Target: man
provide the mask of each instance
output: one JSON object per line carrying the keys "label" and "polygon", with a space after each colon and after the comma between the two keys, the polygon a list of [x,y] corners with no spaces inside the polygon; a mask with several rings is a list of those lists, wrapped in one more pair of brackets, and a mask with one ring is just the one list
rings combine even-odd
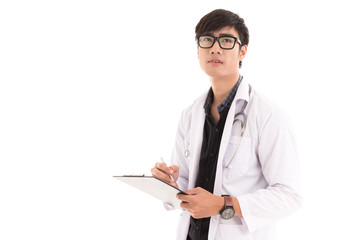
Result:
{"label": "man", "polygon": [[291,125],[285,115],[279,108],[253,89],[238,72],[246,55],[249,39],[249,33],[243,19],[229,11],[218,9],[207,14],[200,20],[195,29],[198,46],[198,57],[201,68],[210,78],[211,88],[184,111],[179,124],[171,167],[159,162],[151,171],[153,175],[186,192],[189,195],[177,195],[182,202],[181,206],[184,210],[180,220],[177,239],[187,240],[214,239],[250,239],[261,240],[274,239],[275,222],[297,210],[301,204],[299,172],[299,165]]}

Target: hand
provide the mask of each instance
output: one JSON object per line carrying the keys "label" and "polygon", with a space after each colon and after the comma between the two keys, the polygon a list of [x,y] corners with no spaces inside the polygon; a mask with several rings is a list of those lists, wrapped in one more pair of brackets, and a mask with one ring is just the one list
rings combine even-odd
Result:
{"label": "hand", "polygon": [[[179,174],[179,168],[177,165],[173,165],[168,167],[166,164],[157,162],[154,167],[154,168],[151,169],[152,176],[153,176],[162,180],[177,188],[178,188],[178,186],[176,182],[178,178]],[[169,176],[171,175],[173,178],[173,179]]]}
{"label": "hand", "polygon": [[214,195],[202,188],[198,187],[197,188],[190,190],[184,192],[190,195],[178,194],[177,198],[182,201],[180,206],[187,211],[188,211],[193,218],[197,219],[209,217],[219,214],[220,210],[224,207],[224,198],[219,196]]}

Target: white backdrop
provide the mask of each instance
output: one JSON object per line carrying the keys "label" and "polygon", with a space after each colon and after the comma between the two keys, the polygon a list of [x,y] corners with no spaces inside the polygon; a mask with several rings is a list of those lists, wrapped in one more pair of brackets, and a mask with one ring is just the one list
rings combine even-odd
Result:
{"label": "white backdrop", "polygon": [[216,8],[224,8],[235,12],[244,18],[250,32],[250,44],[241,72],[253,86],[277,103],[290,115],[297,133],[299,152],[302,163],[304,204],[300,211],[278,223],[278,239],[359,239],[358,227],[359,203],[359,125],[359,58],[360,51],[359,16],[356,1],[345,0],[339,1],[178,1],[82,1],[78,0],[48,1],[9,1],[0,1],[0,239],[125,239],[175,239],[179,211],[167,212],[157,200],[141,193],[112,178],[112,176],[128,173],[150,173],[150,169],[161,156],[169,160],[181,111],[209,87],[208,79],[198,66],[194,36],[195,25],[203,15]]}

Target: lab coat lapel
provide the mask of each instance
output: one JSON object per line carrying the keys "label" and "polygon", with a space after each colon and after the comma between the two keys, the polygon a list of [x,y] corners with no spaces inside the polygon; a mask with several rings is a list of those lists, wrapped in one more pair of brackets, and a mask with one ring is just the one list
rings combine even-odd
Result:
{"label": "lab coat lapel", "polygon": [[198,101],[194,107],[194,112],[193,110],[191,120],[190,141],[190,145],[191,153],[190,152],[189,182],[188,189],[193,189],[195,186],[198,173],[200,156],[203,137],[203,133],[205,117],[205,112],[203,107],[207,94],[204,94],[202,98]]}
{"label": "lab coat lapel", "polygon": [[230,137],[232,126],[233,121],[235,113],[235,104],[232,104],[229,110],[227,118],[225,124],[223,132],[219,151],[217,167],[216,176],[214,186],[214,191],[213,193],[218,196],[222,194],[222,182],[223,164],[222,164],[225,153]]}
{"label": "lab coat lapel", "polygon": [[232,103],[228,113],[223,132],[219,151],[217,167],[215,182],[214,187],[214,194],[219,196],[223,194],[222,191],[222,185],[223,161],[227,147],[229,142],[235,115],[235,113],[240,111],[243,102],[238,100],[242,99],[248,101],[249,101],[249,86],[245,79],[243,78]]}

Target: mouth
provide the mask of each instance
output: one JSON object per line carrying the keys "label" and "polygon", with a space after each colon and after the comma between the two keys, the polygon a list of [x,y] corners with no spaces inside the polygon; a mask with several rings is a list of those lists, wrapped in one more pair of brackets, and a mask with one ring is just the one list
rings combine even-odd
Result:
{"label": "mouth", "polygon": [[223,64],[223,62],[219,59],[212,59],[208,61],[208,63],[219,64]]}

